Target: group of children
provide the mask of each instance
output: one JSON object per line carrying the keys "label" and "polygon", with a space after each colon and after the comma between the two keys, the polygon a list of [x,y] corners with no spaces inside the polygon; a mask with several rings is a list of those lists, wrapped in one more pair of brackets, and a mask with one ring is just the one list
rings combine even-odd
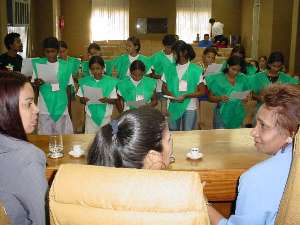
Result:
{"label": "group of children", "polygon": [[[209,101],[217,103],[214,112],[214,128],[238,128],[242,126],[245,116],[245,103],[251,99],[257,100],[258,104],[261,104],[261,95],[264,88],[274,82],[298,84],[297,80],[283,72],[284,61],[281,52],[273,52],[268,59],[264,57],[260,58],[261,67],[257,68],[253,62],[246,62],[244,48],[240,46],[233,49],[229,58],[219,67],[214,67],[217,54],[217,49],[210,47],[205,49],[202,58],[202,64],[198,65],[192,62],[196,55],[192,46],[178,39],[176,35],[168,34],[162,39],[163,49],[148,57],[139,53],[141,48],[140,40],[135,37],[129,37],[126,42],[126,53],[111,60],[102,60],[100,46],[95,43],[90,44],[88,48],[88,54],[80,59],[69,56],[67,43],[60,41],[53,37],[46,38],[43,43],[45,58],[32,58],[33,73],[32,82],[39,92],[38,105],[39,111],[38,134],[53,134],[58,133],[62,134],[73,133],[73,128],[68,109],[69,92],[75,93],[80,98],[80,102],[85,105],[85,133],[94,133],[101,127],[110,122],[114,105],[120,112],[136,108],[142,105],[148,104],[155,107],[159,99],[166,98],[168,111],[169,125],[170,130],[193,130],[196,125],[199,100],[206,96]],[[40,65],[50,66],[58,78],[56,82],[47,82],[42,79],[45,75],[41,74]],[[99,99],[89,99],[87,93],[87,87],[100,90]],[[216,71],[211,71],[212,66]],[[262,67],[264,61],[265,67]]]}

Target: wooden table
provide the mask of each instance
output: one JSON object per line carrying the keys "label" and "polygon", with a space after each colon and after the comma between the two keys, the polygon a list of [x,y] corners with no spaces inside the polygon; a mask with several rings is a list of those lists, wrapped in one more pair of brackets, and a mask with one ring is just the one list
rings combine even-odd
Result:
{"label": "wooden table", "polygon": [[[267,156],[256,151],[250,134],[250,129],[231,129],[226,130],[210,130],[179,132],[173,132],[173,149],[176,159],[175,163],[170,165],[169,170],[184,171],[195,171],[200,173],[202,181],[206,181],[205,192],[210,201],[219,202],[232,202],[236,197],[236,192],[237,182],[240,174],[255,164],[267,158]],[[67,163],[71,163],[86,164],[86,157],[74,158],[68,154],[74,144],[81,144],[84,149],[88,149],[95,135],[78,134],[76,135],[66,135],[63,137],[64,143],[64,157],[59,159],[47,159],[47,169],[46,173],[48,179],[53,176],[60,164]],[[29,135],[29,141],[36,145],[48,153],[48,136]],[[191,147],[199,147],[205,156],[199,160],[190,160],[186,158],[186,154]]]}

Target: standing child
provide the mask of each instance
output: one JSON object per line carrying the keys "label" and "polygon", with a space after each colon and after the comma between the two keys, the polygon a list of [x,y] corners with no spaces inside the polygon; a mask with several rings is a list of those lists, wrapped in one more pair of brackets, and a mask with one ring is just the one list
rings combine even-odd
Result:
{"label": "standing child", "polygon": [[176,41],[176,39],[175,35],[170,34],[166,35],[165,35],[162,41],[162,43],[164,47],[164,49],[155,53],[151,56],[151,60],[153,67],[153,73],[151,73],[151,77],[155,79],[157,79],[157,87],[156,91],[161,95],[162,89],[161,91],[162,85],[161,76],[163,75],[164,69],[170,65],[170,64],[175,63],[173,54],[172,49],[172,48]]}
{"label": "standing child", "polygon": [[[242,73],[249,76],[255,74],[257,70],[256,67],[251,64],[246,62],[245,60],[246,56],[246,52],[244,47],[242,46],[237,46],[232,49],[230,57],[233,56],[238,56],[242,58],[243,60],[241,70]],[[227,61],[225,61],[221,70],[221,73],[225,68],[226,70],[227,65]]]}
{"label": "standing child", "polygon": [[76,80],[78,79],[78,71],[80,67],[80,63],[81,63],[79,59],[74,57],[69,56],[68,53],[68,48],[67,43],[63,41],[59,41],[59,58],[66,61],[68,65],[69,70],[70,70],[72,75],[75,81]]}
{"label": "standing child", "polygon": [[[67,85],[74,85],[72,77],[66,61],[61,59],[57,59],[59,48],[59,44],[58,40],[54,37],[49,37],[44,40],[43,43],[45,58],[36,58],[32,60],[34,75],[33,77],[35,85],[39,88],[39,93],[38,105],[39,111],[38,130],[38,134],[69,134],[73,133],[73,128],[71,120],[69,115],[68,108]],[[57,74],[57,84],[53,84],[46,82],[41,79],[41,74],[39,74],[38,67],[39,64],[47,65],[53,69],[55,74]]]}
{"label": "standing child", "polygon": [[[243,64],[243,59],[238,56],[231,56],[227,61],[227,67],[221,72],[217,74],[212,75],[205,78],[209,91],[209,100],[212,102],[217,103],[214,114],[214,120],[213,124],[215,129],[220,128],[238,128],[242,126],[243,121],[245,117],[245,108],[242,100],[240,99],[230,97],[233,93],[240,92],[244,92],[250,90],[248,79],[244,74],[240,72]],[[250,94],[243,101],[248,101]]]}
{"label": "standing child", "polygon": [[115,59],[113,65],[116,70],[117,76],[117,78],[121,80],[126,78],[126,76],[130,76],[130,66],[133,61],[138,60],[142,61],[145,65],[145,70],[146,74],[150,74],[151,72],[151,60],[147,57],[141,54],[139,54],[139,52],[141,48],[140,40],[133,36],[127,39],[126,44],[126,48],[127,54],[120,55],[120,56]]}
{"label": "standing child", "polygon": [[156,80],[144,75],[145,71],[145,66],[143,62],[139,60],[136,60],[131,63],[130,68],[130,76],[125,78],[119,82],[118,87],[118,93],[120,101],[119,107],[119,111],[125,111],[129,109],[133,109],[139,106],[130,106],[129,103],[131,102],[144,101],[145,104],[149,104],[154,107],[155,107],[157,103],[157,99],[155,91],[156,87]]}
{"label": "standing child", "polygon": [[263,89],[264,89],[273,83],[288,84],[297,84],[300,82],[299,81],[287,74],[283,72],[282,71],[284,64],[284,58],[281,52],[272,52],[269,57],[267,63],[267,70],[264,71],[256,74],[252,77],[251,78],[251,82],[252,88],[254,93],[253,94],[254,98],[260,103],[261,103],[261,93]]}
{"label": "standing child", "polygon": [[[87,51],[88,51],[87,55],[82,58],[82,67],[83,77],[88,76],[90,76],[89,63],[89,59],[93,56],[101,56],[101,50],[100,46],[96,43],[91,43],[88,48]],[[104,72],[107,75],[111,76],[112,74],[112,70],[113,60],[104,60],[105,67]]]}
{"label": "standing child", "polygon": [[165,71],[162,77],[163,85],[162,89],[164,94],[174,98],[175,99],[171,100],[168,106],[168,111],[170,116],[169,121],[169,126],[170,130],[190,130],[194,129],[197,119],[198,97],[204,95],[204,85],[201,80],[202,72],[203,72],[202,68],[197,65],[189,62],[195,58],[195,53],[191,45],[187,44],[184,41],[180,40],[175,43],[173,50],[176,63],[170,65]]}
{"label": "standing child", "polygon": [[[86,104],[85,111],[86,109],[85,133],[96,133],[99,128],[105,125],[110,122],[113,109],[113,105],[116,104],[117,98],[116,90],[117,80],[112,77],[108,76],[104,74],[104,70],[105,66],[104,61],[100,56],[92,56],[89,62],[89,68],[91,72],[92,76],[87,76],[79,80],[79,89],[77,94],[81,99],[82,103]],[[89,99],[85,96],[85,86],[102,90],[102,98],[98,99],[98,102],[94,102],[89,103]]]}

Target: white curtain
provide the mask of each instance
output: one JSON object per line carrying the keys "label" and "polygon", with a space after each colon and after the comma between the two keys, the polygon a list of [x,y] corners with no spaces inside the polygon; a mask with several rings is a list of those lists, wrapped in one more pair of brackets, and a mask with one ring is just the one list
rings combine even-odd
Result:
{"label": "white curtain", "polygon": [[196,39],[197,33],[200,35],[200,40],[202,40],[205,33],[210,34],[210,27],[209,20],[211,17],[212,0],[176,0],[176,34],[179,35],[179,38],[191,44]]}
{"label": "white curtain", "polygon": [[92,6],[91,29],[91,36],[92,41],[111,40],[124,40],[128,38],[129,34],[129,0],[92,0]]}

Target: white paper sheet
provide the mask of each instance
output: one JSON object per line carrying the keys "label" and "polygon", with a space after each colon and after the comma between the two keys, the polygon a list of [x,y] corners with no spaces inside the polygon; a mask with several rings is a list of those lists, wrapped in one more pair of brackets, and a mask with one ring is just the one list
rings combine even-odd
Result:
{"label": "white paper sheet", "polygon": [[163,97],[168,99],[175,100],[176,98],[172,96],[167,95],[163,95]]}
{"label": "white paper sheet", "polygon": [[222,68],[222,64],[216,64],[214,63],[210,65],[209,64],[204,74],[204,76],[210,75],[215,73],[220,72],[221,68]]}
{"label": "white paper sheet", "polygon": [[230,95],[230,99],[237,99],[242,100],[244,99],[249,95],[250,91],[245,91],[243,92],[235,92]]}
{"label": "white paper sheet", "polygon": [[88,98],[89,100],[88,104],[96,104],[94,103],[100,104],[104,104],[100,102],[99,99],[103,98],[103,90],[99,88],[96,88],[88,86],[83,86],[84,92],[84,97]]}
{"label": "white paper sheet", "polygon": [[42,79],[45,82],[54,83],[58,83],[57,77],[57,73],[56,68],[48,64],[37,64],[37,68],[38,78]]}
{"label": "white paper sheet", "polygon": [[134,101],[125,103],[127,104],[127,106],[137,107],[135,108],[137,108],[142,106],[146,104],[144,100],[140,100],[138,101]]}
{"label": "white paper sheet", "polygon": [[24,58],[22,62],[22,64],[21,73],[28,77],[30,77],[34,74],[33,73],[32,58]]}

